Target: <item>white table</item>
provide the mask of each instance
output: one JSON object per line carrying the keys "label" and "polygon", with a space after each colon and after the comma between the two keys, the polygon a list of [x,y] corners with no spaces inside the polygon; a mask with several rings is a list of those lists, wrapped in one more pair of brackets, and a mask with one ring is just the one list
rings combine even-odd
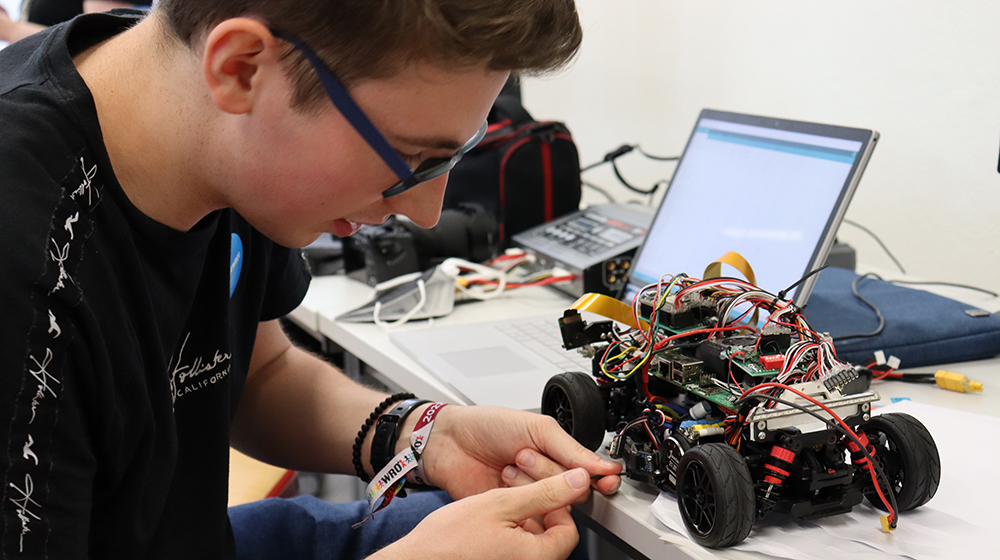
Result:
{"label": "white table", "polygon": [[[341,323],[334,319],[342,313],[360,305],[371,297],[371,287],[343,276],[315,278],[303,304],[290,315],[290,319],[309,332],[330,339],[345,351],[376,370],[376,376],[391,386],[404,388],[424,398],[470,405],[390,342],[388,332],[371,323]],[[658,494],[654,488],[626,480],[618,494],[610,497],[597,494],[578,508],[598,525],[623,541],[640,554],[653,559],[678,558],[759,558],[759,556],[731,550],[715,551],[698,547],[686,538],[665,528],[652,514],[649,507]],[[941,390],[934,385],[888,382],[875,384],[885,403],[894,397],[907,397],[914,401],[991,416],[1000,416],[1000,358],[982,361],[957,364],[947,369],[967,374],[971,379],[982,382],[987,388],[983,394],[964,394]],[[552,312],[554,321],[573,300],[567,296],[549,288],[528,288],[512,292],[496,300],[458,305],[450,316],[437,320],[441,326],[469,324],[485,320],[500,320],[534,316]],[[933,371],[939,368],[921,368],[922,371]]]}

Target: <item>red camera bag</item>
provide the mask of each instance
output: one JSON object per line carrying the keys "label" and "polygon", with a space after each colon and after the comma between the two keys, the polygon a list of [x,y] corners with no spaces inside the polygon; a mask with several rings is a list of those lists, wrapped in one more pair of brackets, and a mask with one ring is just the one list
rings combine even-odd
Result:
{"label": "red camera bag", "polygon": [[486,137],[451,170],[444,200],[444,209],[457,208],[464,203],[478,203],[496,216],[499,227],[498,235],[502,246],[506,247],[514,234],[578,209],[581,196],[579,156],[570,132],[562,122],[536,122],[514,96],[503,94],[495,102],[488,119],[489,126]]}

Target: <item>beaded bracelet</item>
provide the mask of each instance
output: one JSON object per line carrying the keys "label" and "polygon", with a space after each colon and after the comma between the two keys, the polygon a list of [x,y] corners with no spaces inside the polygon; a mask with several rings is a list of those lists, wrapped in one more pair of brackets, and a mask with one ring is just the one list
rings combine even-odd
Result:
{"label": "beaded bracelet", "polygon": [[393,394],[381,402],[371,413],[357,434],[352,451],[352,461],[356,471],[357,477],[368,483],[371,479],[364,470],[361,460],[361,450],[363,442],[368,431],[372,426],[378,417],[392,404],[398,401],[415,398],[414,394],[406,392],[402,392]]}

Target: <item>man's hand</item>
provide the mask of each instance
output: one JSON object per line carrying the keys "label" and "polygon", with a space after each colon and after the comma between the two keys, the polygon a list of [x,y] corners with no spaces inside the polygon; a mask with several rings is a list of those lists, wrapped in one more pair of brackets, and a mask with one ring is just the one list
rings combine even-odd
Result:
{"label": "man's hand", "polygon": [[589,474],[581,468],[573,470],[517,488],[496,489],[449,504],[426,517],[410,534],[374,555],[369,560],[397,558],[418,559],[466,558],[489,558],[497,560],[550,560],[566,558],[580,540],[567,506],[582,499],[589,490]]}
{"label": "man's hand", "polygon": [[[496,407],[482,406],[467,407],[447,406],[439,413],[422,458],[429,482],[445,490],[456,500],[496,488],[527,485],[565,472],[569,469],[582,468],[586,470],[594,488],[605,494],[613,494],[620,485],[621,464],[601,458],[580,445],[559,426],[551,417]],[[585,491],[576,498],[578,502],[586,501],[590,491]]]}

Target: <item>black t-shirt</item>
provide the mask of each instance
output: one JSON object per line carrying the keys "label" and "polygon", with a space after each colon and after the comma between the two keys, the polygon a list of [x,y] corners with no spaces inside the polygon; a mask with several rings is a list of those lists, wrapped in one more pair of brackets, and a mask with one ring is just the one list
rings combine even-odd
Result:
{"label": "black t-shirt", "polygon": [[[74,17],[83,13],[84,9],[84,0],[30,0],[28,7],[27,20],[31,22],[49,26],[68,21]],[[149,7],[150,3],[140,0],[132,4],[137,7],[143,6]]]}
{"label": "black t-shirt", "polygon": [[47,26],[50,26],[67,21],[78,15],[83,13],[83,0],[30,0],[27,13],[27,20],[31,22]]}
{"label": "black t-shirt", "polygon": [[84,16],[21,41],[0,52],[0,435],[3,442],[2,546],[5,556],[36,558],[221,558],[232,555],[232,538],[227,516],[228,432],[245,380],[258,322],[282,316],[299,303],[309,282],[300,253],[279,247],[259,233],[232,210],[214,211],[189,232],[179,232],[147,218],[130,203],[116,179],[103,143],[93,98],[72,63],[72,55],[136,23],[135,17],[103,15]]}

